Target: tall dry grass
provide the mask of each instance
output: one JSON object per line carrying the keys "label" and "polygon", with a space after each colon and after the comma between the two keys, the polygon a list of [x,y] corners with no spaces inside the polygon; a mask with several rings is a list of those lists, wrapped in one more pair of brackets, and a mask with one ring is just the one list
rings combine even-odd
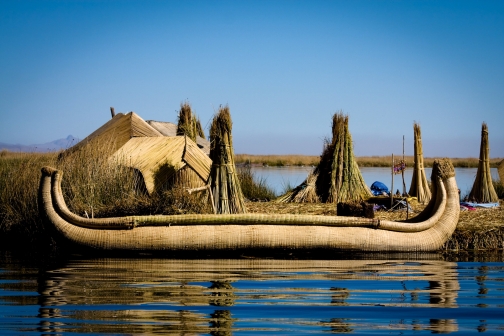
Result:
{"label": "tall dry grass", "polygon": [[46,154],[32,153],[14,153],[3,150],[0,154],[0,242],[8,241],[10,236],[9,233],[19,236],[25,236],[29,239],[25,242],[29,243],[44,231],[41,218],[38,209],[37,198],[40,176],[40,168],[47,165],[55,165],[57,154],[53,153]]}
{"label": "tall dry grass", "polygon": [[244,197],[251,201],[270,201],[276,198],[276,195],[273,189],[267,184],[267,180],[264,178],[258,177],[254,174],[250,165],[247,164],[243,165],[237,166],[237,173],[238,177]]}
{"label": "tall dry grass", "polygon": [[108,161],[105,146],[100,149],[95,146],[85,146],[71,155],[58,158],[58,153],[49,153],[45,154],[0,152],[0,241],[5,242],[12,241],[30,244],[49,238],[48,232],[45,227],[44,218],[39,212],[37,196],[42,166],[52,166],[63,171],[62,187],[65,200],[70,210],[81,216],[98,217],[133,215],[199,213],[212,213],[211,204],[205,200],[206,195],[199,193],[190,194],[184,189],[174,187],[152,195],[148,195],[138,173],[127,167]]}

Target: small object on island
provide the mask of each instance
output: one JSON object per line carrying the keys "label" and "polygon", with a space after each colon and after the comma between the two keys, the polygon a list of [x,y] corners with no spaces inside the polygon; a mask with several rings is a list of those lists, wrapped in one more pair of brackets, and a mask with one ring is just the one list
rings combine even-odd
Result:
{"label": "small object on island", "polygon": [[338,202],[337,205],[337,215],[340,216],[365,217],[363,218],[374,218],[374,205],[366,202]]}

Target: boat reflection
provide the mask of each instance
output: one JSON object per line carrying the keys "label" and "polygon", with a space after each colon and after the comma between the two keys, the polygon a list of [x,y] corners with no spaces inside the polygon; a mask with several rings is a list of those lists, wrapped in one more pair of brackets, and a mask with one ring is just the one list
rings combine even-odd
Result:
{"label": "boat reflection", "polygon": [[[316,325],[334,333],[349,332],[363,328],[362,321],[345,309],[349,307],[423,307],[456,308],[459,286],[456,263],[441,261],[317,260],[275,260],[257,259],[223,260],[110,259],[72,260],[62,267],[43,271],[39,278],[39,332],[149,333],[230,335],[243,318],[247,308],[256,312],[247,318],[249,324],[256,320],[255,328],[265,321],[269,323],[304,323]],[[457,321],[452,319],[413,319],[380,325],[392,329],[429,330],[436,332],[457,332]],[[303,311],[320,311],[319,320],[305,316]]]}

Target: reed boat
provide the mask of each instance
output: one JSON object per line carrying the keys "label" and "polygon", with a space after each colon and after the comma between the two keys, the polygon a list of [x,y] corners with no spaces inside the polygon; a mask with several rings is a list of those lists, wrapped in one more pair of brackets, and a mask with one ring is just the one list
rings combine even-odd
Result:
{"label": "reed boat", "polygon": [[435,160],[431,175],[433,196],[424,210],[417,216],[405,221],[392,221],[354,217],[275,214],[240,214],[162,215],[130,216],[110,218],[85,218],[72,213],[66,205],[61,188],[63,172],[50,167],[43,167],[39,191],[39,198],[42,211],[46,214],[48,221],[65,240],[73,245],[99,250],[154,251],[196,251],[209,250],[216,251],[258,249],[297,249],[301,250],[318,249],[325,249],[351,251],[382,251],[415,252],[439,250],[455,230],[459,217],[460,210],[458,189],[455,178],[455,171],[449,159]]}

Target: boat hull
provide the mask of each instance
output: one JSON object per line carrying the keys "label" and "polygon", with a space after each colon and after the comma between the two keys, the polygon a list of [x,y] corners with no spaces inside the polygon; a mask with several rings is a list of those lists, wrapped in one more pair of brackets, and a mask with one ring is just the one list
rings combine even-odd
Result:
{"label": "boat hull", "polygon": [[409,222],[392,222],[350,217],[322,216],[274,215],[258,214],[226,215],[134,216],[94,220],[83,218],[69,212],[65,205],[61,191],[61,172],[50,168],[43,168],[39,195],[42,207],[52,227],[70,244],[101,250],[156,251],[182,251],[264,249],[324,249],[352,251],[389,252],[418,252],[439,250],[454,231],[458,221],[460,211],[457,188],[453,168],[449,162],[448,174],[445,169],[433,169],[434,195],[426,209],[415,219]]}

